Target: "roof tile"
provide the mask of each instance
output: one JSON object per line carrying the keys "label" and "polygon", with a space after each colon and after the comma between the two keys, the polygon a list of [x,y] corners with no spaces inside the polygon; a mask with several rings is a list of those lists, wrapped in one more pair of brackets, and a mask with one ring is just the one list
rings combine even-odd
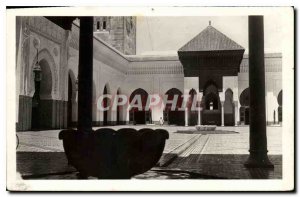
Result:
{"label": "roof tile", "polygon": [[233,50],[244,50],[244,48],[235,42],[219,31],[210,25],[206,28],[191,40],[178,50],[181,51],[214,51]]}

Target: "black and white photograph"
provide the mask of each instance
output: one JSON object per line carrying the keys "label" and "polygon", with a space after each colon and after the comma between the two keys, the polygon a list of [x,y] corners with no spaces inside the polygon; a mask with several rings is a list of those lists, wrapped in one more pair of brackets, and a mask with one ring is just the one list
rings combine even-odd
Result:
{"label": "black and white photograph", "polygon": [[7,9],[7,84],[13,84],[7,96],[9,103],[7,113],[7,190],[20,191],[196,191],[224,191],[228,190],[273,191],[294,190],[294,9],[290,7],[278,7],[168,8],[53,8],[35,8]]}

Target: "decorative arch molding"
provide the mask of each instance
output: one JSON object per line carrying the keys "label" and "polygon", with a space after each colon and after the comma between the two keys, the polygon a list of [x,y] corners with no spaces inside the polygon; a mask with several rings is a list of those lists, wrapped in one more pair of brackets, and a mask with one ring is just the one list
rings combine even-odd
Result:
{"label": "decorative arch molding", "polygon": [[184,86],[186,85],[184,80],[183,77],[176,77],[172,78],[167,76],[163,77],[161,77],[158,79],[160,84],[159,85],[159,91],[160,95],[165,95],[166,92],[171,89],[176,87],[181,92],[184,94],[188,94],[186,92],[187,87]]}
{"label": "decorative arch molding", "polygon": [[[141,95],[142,97],[142,101],[143,107],[146,106],[147,102],[146,102],[149,95],[149,94],[145,89],[141,88],[138,88],[136,89],[131,93],[129,98],[129,102],[131,102],[134,96],[137,95]],[[146,100],[143,100],[143,95],[145,97],[144,99]]]}
{"label": "decorative arch molding", "polygon": [[169,90],[164,93],[167,94],[175,94],[182,95],[183,94],[182,91],[181,91],[177,88],[170,88]]}
{"label": "decorative arch molding", "polygon": [[148,100],[149,94],[145,89],[141,88],[137,88],[130,94],[129,99],[130,104],[139,104],[137,100],[135,100],[135,96],[138,95],[140,96],[141,100],[142,108],[138,107],[132,107],[129,112],[129,121],[134,124],[145,124],[152,123],[152,115],[151,110],[149,107],[149,103],[147,102]]}
{"label": "decorative arch molding", "polygon": [[[183,98],[182,99],[183,92],[177,88],[171,88],[165,92],[164,95],[161,96],[167,96],[167,100],[172,100],[175,95],[178,95],[178,99],[177,101],[176,108],[180,108],[182,106]],[[165,107],[166,104],[164,103],[164,99],[162,102]],[[171,106],[170,104],[167,106]]]}
{"label": "decorative arch molding", "polygon": [[152,87],[141,86],[135,85],[137,86],[131,87],[129,88],[127,92],[129,94],[127,96],[131,97],[130,96],[134,91],[138,89],[143,89],[146,93],[147,91],[148,96],[149,95],[152,93],[151,88]]}
{"label": "decorative arch molding", "polygon": [[214,80],[210,79],[205,83],[204,87],[203,85],[203,90],[204,96],[207,92],[207,90],[211,90],[210,87],[215,87],[214,90],[215,88],[214,92],[217,93],[219,92],[218,89],[219,88],[217,84]]}
{"label": "decorative arch molding", "polygon": [[109,94],[113,95],[117,93],[117,89],[121,86],[119,86],[112,80],[100,80],[100,82],[97,82],[99,81],[95,79],[96,89],[97,94],[98,96],[103,95],[104,89],[106,86],[108,93]]}
{"label": "decorative arch molding", "polygon": [[[45,60],[49,65],[51,71],[52,77],[52,97],[57,93],[58,81],[58,76],[56,64],[54,59],[48,49],[44,48],[45,49],[40,50],[38,54],[39,61]],[[35,55],[35,57],[32,62],[30,66],[30,74],[29,72],[30,78],[30,87],[29,91],[30,96],[33,96],[34,92],[34,82],[33,69],[35,64],[37,60],[37,55]],[[43,81],[43,77],[42,75],[42,79]]]}
{"label": "decorative arch molding", "polygon": [[193,88],[189,91],[190,96],[191,95],[197,94],[196,90]]}
{"label": "decorative arch molding", "polygon": [[118,86],[117,90],[117,94],[122,94],[123,92],[120,86],[119,88]]}
{"label": "decorative arch molding", "polygon": [[231,88],[227,88],[225,92],[225,102],[227,100],[233,103],[234,99],[234,95],[232,89]]}
{"label": "decorative arch molding", "polygon": [[170,125],[178,125],[182,126],[185,125],[185,111],[179,110],[181,108],[183,100],[182,96],[183,94],[184,93],[177,88],[171,88],[164,92],[165,97],[166,96],[167,96],[166,100],[173,100],[175,95],[179,96],[178,97],[178,98],[175,108],[172,109],[172,104],[164,104],[163,118],[166,123]]}
{"label": "decorative arch molding", "polygon": [[243,124],[249,125],[250,119],[250,112],[249,108],[250,104],[250,92],[249,87],[246,87],[241,93],[239,97],[239,101],[241,106],[239,110],[240,110],[240,122]]}
{"label": "decorative arch molding", "polygon": [[247,88],[245,88],[241,93],[239,97],[239,101],[241,106],[250,106],[250,94],[249,87]]}
{"label": "decorative arch molding", "polygon": [[111,91],[109,83],[105,83],[105,84],[102,89],[103,89],[102,92],[103,94],[104,92],[105,87],[108,95],[109,93],[110,95]]}

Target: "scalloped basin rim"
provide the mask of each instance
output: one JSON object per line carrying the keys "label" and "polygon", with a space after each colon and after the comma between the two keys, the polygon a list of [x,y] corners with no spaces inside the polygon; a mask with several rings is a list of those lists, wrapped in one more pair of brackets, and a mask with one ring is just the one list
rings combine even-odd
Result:
{"label": "scalloped basin rim", "polygon": [[64,149],[69,163],[78,170],[82,177],[94,176],[103,179],[127,179],[138,174],[141,174],[151,169],[159,160],[163,152],[165,146],[165,142],[169,137],[169,133],[163,129],[143,129],[137,130],[130,128],[124,128],[117,131],[109,128],[102,128],[92,132],[86,132],[71,130],[62,130],[59,134],[59,139],[63,140]]}

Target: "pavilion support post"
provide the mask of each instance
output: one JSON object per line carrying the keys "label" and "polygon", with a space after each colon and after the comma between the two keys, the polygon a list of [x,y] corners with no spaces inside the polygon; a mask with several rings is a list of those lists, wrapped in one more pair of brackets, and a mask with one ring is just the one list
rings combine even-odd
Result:
{"label": "pavilion support post", "polygon": [[80,17],[80,25],[79,48],[79,69],[78,80],[78,127],[77,127],[79,131],[92,131],[92,97],[93,75],[93,17]]}
{"label": "pavilion support post", "polygon": [[239,116],[239,111],[238,102],[235,102],[235,126],[238,126]]}
{"label": "pavilion support post", "polygon": [[198,106],[197,104],[198,108],[197,106],[198,112],[198,125],[201,125],[201,112],[202,108],[201,107],[202,94],[201,91],[198,95]]}
{"label": "pavilion support post", "polygon": [[201,125],[201,109],[202,108],[198,107],[198,125]]}
{"label": "pavilion support post", "polygon": [[246,167],[253,168],[257,167],[264,168],[272,168],[275,166],[268,160],[267,149],[266,120],[265,88],[265,81],[264,48],[264,29],[263,16],[249,16],[249,71],[249,78],[250,100],[250,155],[248,159],[245,164]]}
{"label": "pavilion support post", "polygon": [[188,126],[188,108],[186,106],[185,111],[185,126]]}
{"label": "pavilion support post", "polygon": [[221,126],[224,126],[224,101],[222,101],[221,104],[222,108],[221,106],[222,111],[221,109],[221,115],[222,115],[221,119],[222,123],[221,121]]}

